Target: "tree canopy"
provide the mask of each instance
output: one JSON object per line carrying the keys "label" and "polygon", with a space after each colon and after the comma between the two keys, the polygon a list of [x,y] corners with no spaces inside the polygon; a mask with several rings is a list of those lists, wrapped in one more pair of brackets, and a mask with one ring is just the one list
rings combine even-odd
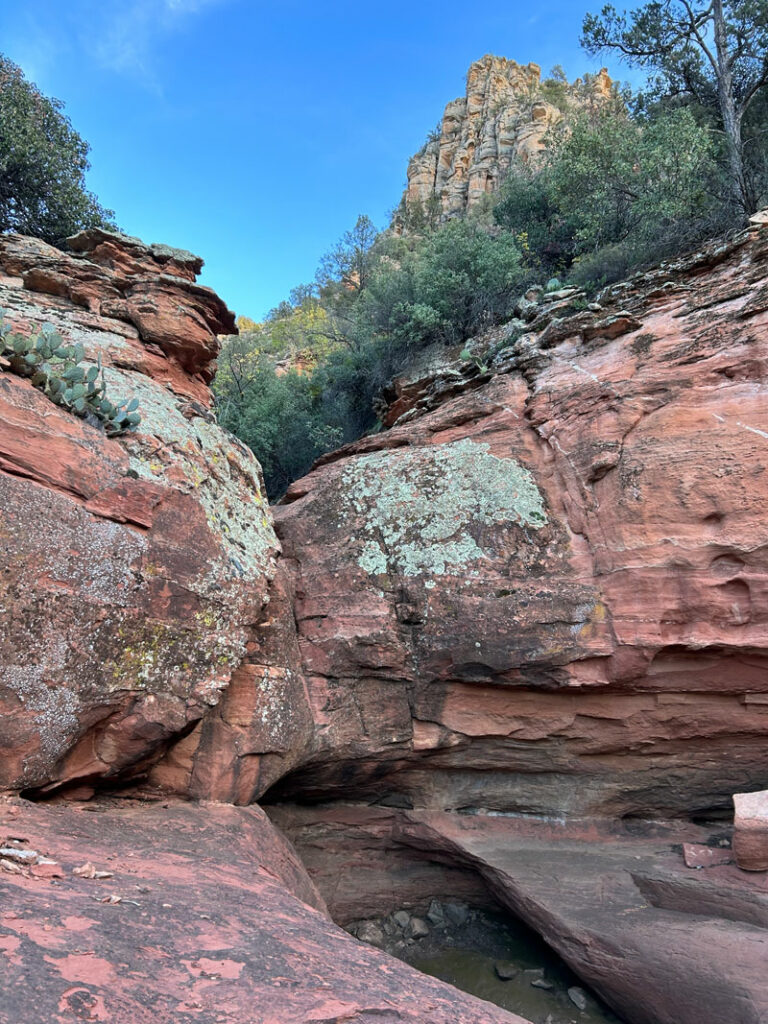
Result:
{"label": "tree canopy", "polygon": [[768,82],[768,0],[654,0],[632,11],[619,13],[613,5],[605,5],[599,15],[589,14],[584,20],[582,42],[589,53],[616,52],[633,65],[647,69],[654,74],[656,90],[667,97],[689,98],[713,113],[724,135],[731,198],[744,215],[756,208],[759,190],[747,145],[750,136],[745,131],[745,117]]}
{"label": "tree canopy", "polygon": [[90,167],[88,160],[89,146],[72,127],[60,101],[44,96],[34,84],[26,80],[20,68],[0,54],[0,232],[14,231],[39,237],[50,242],[56,242],[83,228],[94,226],[112,226],[112,212],[101,207],[96,198],[85,186],[85,173]]}

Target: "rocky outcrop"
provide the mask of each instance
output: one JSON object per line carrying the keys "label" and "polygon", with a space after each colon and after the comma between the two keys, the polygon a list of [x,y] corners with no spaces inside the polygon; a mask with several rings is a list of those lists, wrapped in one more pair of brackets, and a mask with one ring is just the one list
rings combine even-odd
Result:
{"label": "rocky outcrop", "polygon": [[149,784],[163,791],[245,805],[257,799],[294,767],[302,764],[312,746],[315,726],[308,697],[293,611],[293,582],[284,564],[280,564],[270,589],[270,602],[248,642],[244,661],[234,673],[218,704],[149,772]]}
{"label": "rocky outcrop", "polygon": [[522,1018],[461,993],[355,941],[329,921],[322,901],[288,843],[271,827],[261,810],[214,806],[101,806],[97,815],[74,808],[26,805],[0,807],[0,833],[25,837],[16,849],[46,853],[45,877],[21,865],[16,873],[0,868],[0,960],[4,981],[0,1007],[1,1024],[86,1021],[229,1024],[318,1024],[339,1020],[356,1024],[527,1024]]}
{"label": "rocky outcrop", "polygon": [[215,425],[206,384],[214,371],[218,331],[234,329],[233,317],[214,293],[193,283],[201,261],[187,253],[94,230],[71,239],[68,254],[36,240],[10,235],[0,239],[0,302],[7,322],[24,335],[50,323],[68,344],[82,344],[89,366],[101,361],[110,398],[137,398],[142,421],[136,431],[110,440],[99,427],[56,406],[26,379],[0,371],[0,544],[3,566],[0,578],[0,605],[4,626],[0,640],[0,790],[20,791],[119,776],[159,754],[170,739],[183,734],[215,706],[244,658],[267,601],[278,548],[260,485],[260,468],[251,453]]}
{"label": "rocky outcrop", "polygon": [[[140,399],[139,429],[118,439],[60,409],[24,379],[0,372],[0,605],[6,626],[0,639],[0,789],[81,797],[112,780],[162,790],[167,806],[153,809],[101,799],[93,816],[73,807],[0,805],[9,853],[0,856],[0,883],[13,909],[0,918],[0,954],[11,972],[0,1019],[85,1017],[121,1020],[199,1018],[264,1021],[510,1021],[510,1017],[418,976],[333,928],[322,905],[344,923],[448,897],[486,908],[495,900],[524,918],[631,1024],[694,1024],[703,1014],[735,1024],[756,1024],[765,1017],[765,877],[738,869],[762,867],[764,814],[759,800],[737,799],[737,831],[699,827],[694,821],[731,812],[732,796],[768,786],[768,552],[765,385],[768,356],[768,232],[755,228],[607,290],[594,303],[573,289],[525,296],[513,322],[470,344],[472,359],[446,359],[394,384],[384,430],[328,457],[290,489],[271,526],[254,459],[212,420],[207,389],[220,326],[232,326],[221,302],[192,280],[199,264],[190,255],[98,232],[74,239],[69,254],[13,235],[0,240],[0,305],[22,333],[48,321],[103,366],[111,395]],[[321,895],[259,810],[178,805],[166,795],[244,804],[263,798],[299,849]]]}
{"label": "rocky outcrop", "polygon": [[407,222],[407,214],[448,217],[464,214],[497,189],[513,162],[531,163],[543,151],[548,131],[566,115],[587,105],[604,102],[613,95],[613,85],[605,69],[571,85],[560,79],[541,80],[541,67],[532,63],[523,66],[504,58],[488,55],[471,65],[467,74],[466,95],[447,104],[439,129],[409,162],[407,190],[403,198],[401,215],[395,222]]}
{"label": "rocky outcrop", "polygon": [[483,381],[468,373],[464,392],[454,380],[405,413],[393,428],[343,450],[293,486],[275,517],[288,561],[295,566],[295,611],[316,730],[302,770],[281,783],[278,793],[398,800],[416,807],[560,815],[692,815],[731,808],[732,792],[763,788],[768,780],[766,561],[766,419],[762,401],[768,336],[765,279],[768,239],[747,234],[606,292],[593,310],[567,295],[493,356]]}
{"label": "rocky outcrop", "polygon": [[[421,857],[475,870],[499,903],[531,924],[593,990],[600,994],[626,1021],[638,1024],[699,1024],[702,1020],[743,1024],[759,1024],[765,1017],[768,995],[764,966],[768,948],[768,897],[764,877],[749,875],[715,861],[705,869],[689,870],[680,855],[678,843],[686,840],[721,854],[729,829],[707,829],[681,823],[556,821],[522,817],[457,816],[442,813],[341,807],[280,807],[272,812],[290,835],[322,893],[339,904],[342,916],[367,902],[376,915],[388,909],[387,892],[366,885],[376,875],[362,865],[345,872],[342,836],[348,849],[370,850],[369,862],[383,849],[418,866]],[[347,885],[337,884],[342,872]]]}

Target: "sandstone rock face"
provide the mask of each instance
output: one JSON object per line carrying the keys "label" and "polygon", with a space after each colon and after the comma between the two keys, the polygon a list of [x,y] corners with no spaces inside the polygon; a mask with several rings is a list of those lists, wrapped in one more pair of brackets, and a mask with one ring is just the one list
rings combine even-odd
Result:
{"label": "sandstone rock face", "polygon": [[586,80],[542,90],[541,69],[537,64],[519,65],[513,60],[487,55],[471,65],[467,74],[466,95],[446,105],[440,129],[410,161],[408,169],[408,186],[403,200],[406,212],[436,202],[440,216],[449,217],[459,215],[476,206],[486,195],[495,191],[514,161],[533,162],[544,149],[547,131],[563,117],[563,110],[605,100],[612,95],[612,84],[605,69]]}
{"label": "sandstone rock face", "polygon": [[738,794],[734,796],[735,811],[733,848],[736,861],[742,870],[768,872],[768,791],[754,793]]}
{"label": "sandstone rock face", "polygon": [[[689,839],[700,845],[715,839],[706,829],[685,823],[558,821],[522,817],[458,816],[445,813],[359,808],[354,816],[348,807],[286,808],[277,808],[281,827],[287,830],[323,894],[350,910],[362,900],[379,898],[378,914],[388,909],[385,889],[367,891],[368,873],[360,869],[344,875],[346,886],[337,884],[343,868],[341,836],[346,833],[348,848],[389,849],[476,869],[499,903],[534,927],[583,979],[626,1021],[635,1024],[701,1024],[702,1020],[732,1024],[761,1024],[768,1008],[768,983],[764,969],[768,948],[768,891],[763,876],[745,874],[733,866],[717,864],[695,872],[686,867],[676,844]],[[319,845],[324,843],[325,862],[318,857]],[[336,837],[332,845],[324,841],[329,833]]]}
{"label": "sandstone rock face", "polygon": [[[768,236],[759,228],[614,287],[592,304],[568,289],[520,302],[519,319],[486,339],[474,339],[474,360],[427,368],[394,386],[385,431],[327,457],[274,511],[283,560],[260,487],[258,463],[220,428],[208,411],[217,331],[232,329],[231,315],[194,277],[200,263],[191,254],[89,231],[71,241],[71,252],[10,235],[0,239],[0,305],[21,332],[48,322],[103,363],[111,395],[137,397],[143,419],[136,432],[117,439],[57,408],[27,381],[0,371],[0,791],[66,791],[142,775],[150,786],[198,799],[247,804],[263,796],[325,801],[324,805],[274,808],[274,818],[296,842],[322,896],[258,809],[0,804],[0,839],[20,836],[44,854],[37,872],[0,863],[0,957],[9,973],[0,1020],[518,1021],[356,945],[324,916],[323,896],[340,922],[391,911],[393,902],[422,913],[432,895],[486,906],[495,899],[530,922],[631,1024],[697,1024],[704,1013],[730,1024],[759,1024],[767,1014],[765,877],[728,864],[730,833],[712,834],[694,824],[650,825],[639,818],[696,818],[729,809],[732,795],[768,787]],[[763,870],[764,806],[738,796],[734,856],[740,866]]]}
{"label": "sandstone rock face", "polygon": [[51,323],[68,343],[82,343],[88,364],[101,360],[111,398],[138,398],[142,420],[137,432],[115,439],[58,407],[24,379],[0,371],[0,609],[4,625],[0,639],[0,790],[23,790],[120,775],[159,753],[170,739],[191,729],[219,700],[245,656],[263,614],[278,549],[254,456],[214,424],[207,386],[218,349],[217,332],[233,330],[233,317],[214,293],[193,283],[201,262],[190,254],[95,230],[75,237],[68,254],[36,240],[10,235],[0,239],[0,306],[16,329],[25,334]]}
{"label": "sandstone rock face", "polygon": [[396,908],[425,913],[433,900],[463,903],[485,910],[498,910],[498,903],[476,871],[458,863],[456,858],[440,859],[435,848],[417,850],[413,844],[399,841],[402,813],[392,808],[337,804],[320,808],[287,804],[266,807],[270,819],[300,852],[302,863],[325,900],[333,920],[345,926],[355,921],[388,915]]}
{"label": "sandstone rock face", "polygon": [[768,784],[768,605],[766,595],[768,422],[763,396],[768,351],[767,238],[746,234],[608,291],[592,311],[562,295],[481,375],[456,373],[441,387],[411,393],[395,427],[336,454],[292,488],[276,514],[277,529],[294,574],[295,612],[315,732],[301,767],[273,793],[385,800],[438,809],[569,815],[694,815],[731,806],[731,793]]}
{"label": "sandstone rock face", "polygon": [[[107,1021],[117,1024],[166,1024],[196,1021],[213,1024],[315,1024],[337,1021],[372,1024],[528,1024],[522,1018],[461,993],[355,941],[328,919],[323,902],[289,844],[272,828],[260,809],[213,806],[100,807],[97,815],[70,807],[0,805],[0,833],[25,836],[24,848],[44,852],[56,884],[25,869],[11,874],[0,865],[0,962],[3,974],[0,1023]],[[73,873],[87,865],[110,874],[106,879]]]}
{"label": "sandstone rock face", "polygon": [[160,789],[201,799],[211,799],[245,805],[257,799],[293,767],[302,764],[311,750],[315,728],[308,696],[292,607],[293,585],[285,565],[280,564],[270,589],[270,602],[246,646],[245,658],[232,676],[217,705],[211,708],[190,734],[184,737],[150,773],[150,784]]}

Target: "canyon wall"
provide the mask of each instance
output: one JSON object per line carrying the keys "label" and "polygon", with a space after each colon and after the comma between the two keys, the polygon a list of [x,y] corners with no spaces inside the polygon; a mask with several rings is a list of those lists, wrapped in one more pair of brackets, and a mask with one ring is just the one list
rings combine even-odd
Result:
{"label": "canyon wall", "polygon": [[765,282],[768,237],[747,234],[610,289],[589,310],[581,297],[567,294],[527,311],[534,319],[485,357],[402,385],[395,425],[330,457],[290,489],[274,519],[295,583],[295,615],[316,730],[304,769],[280,793],[349,795],[439,809],[570,815],[690,815],[731,808],[731,794],[768,785],[768,640],[766,487],[768,428],[764,399],[768,313]]}
{"label": "canyon wall", "polygon": [[[485,1004],[358,943],[335,925],[294,850],[259,809],[154,801],[153,788],[124,788],[150,774],[155,790],[248,803],[300,760],[314,733],[292,609],[292,578],[278,561],[279,550],[255,457],[215,423],[209,390],[220,334],[234,330],[233,316],[211,291],[194,284],[202,262],[188,253],[93,230],[69,239],[67,252],[14,234],[0,238],[0,300],[5,322],[19,338],[55,330],[66,345],[83,345],[83,367],[102,369],[111,400],[138,398],[141,423],[123,436],[108,437],[95,416],[76,417],[0,360],[0,605],[4,626],[0,643],[0,960],[6,980],[0,1006],[1,1024],[83,1020],[276,1024],[341,1020],[370,1024],[430,1020],[439,1024],[528,1024],[521,1018]],[[82,803],[111,784],[121,796]]]}
{"label": "canyon wall", "polygon": [[[757,227],[605,290],[594,303],[573,289],[521,298],[518,319],[472,342],[470,360],[446,350],[390,388],[385,429],[325,458],[270,512],[253,455],[216,425],[208,393],[220,332],[232,331],[232,316],[214,294],[194,283],[201,263],[189,254],[98,231],[74,237],[67,252],[16,235],[0,238],[0,300],[6,320],[24,336],[49,323],[104,371],[110,396],[138,399],[142,423],[122,437],[108,438],[97,423],[71,415],[15,373],[0,371],[0,606],[6,626],[0,639],[0,821],[11,844],[0,862],[0,884],[15,908],[0,918],[0,955],[15,979],[9,1021],[42,1002],[52,1019],[180,1019],[322,1020],[516,1021],[355,944],[328,920],[324,900],[339,921],[390,910],[398,897],[417,910],[429,894],[504,905],[527,920],[631,1024],[697,1024],[705,1007],[734,1024],[759,1024],[765,1013],[765,880],[728,864],[732,794],[768,787],[768,551],[765,384],[768,349],[768,231]],[[310,873],[258,809],[179,805],[172,797],[245,805],[264,798]],[[69,807],[28,804],[18,794],[86,798],[97,791],[101,800]],[[174,950],[182,972],[156,949]]]}
{"label": "canyon wall", "polygon": [[169,791],[245,804],[265,795],[345,796],[446,810],[586,815],[695,815],[730,807],[731,794],[768,785],[765,470],[766,236],[756,230],[607,290],[592,307],[568,292],[523,305],[528,322],[469,363],[454,363],[396,386],[391,428],[328,457],[274,511],[282,561],[253,456],[212,422],[207,386],[220,327],[231,330],[229,315],[212,293],[195,285],[193,257],[97,233],[76,239],[69,254],[12,235],[1,241],[5,317],[25,332],[48,321],[103,363],[111,393],[139,399],[143,419],[136,431],[115,439],[57,407],[26,380],[2,373],[0,454],[5,562],[0,599],[6,620],[0,674],[4,758],[2,789],[20,792],[150,773],[151,784]]}

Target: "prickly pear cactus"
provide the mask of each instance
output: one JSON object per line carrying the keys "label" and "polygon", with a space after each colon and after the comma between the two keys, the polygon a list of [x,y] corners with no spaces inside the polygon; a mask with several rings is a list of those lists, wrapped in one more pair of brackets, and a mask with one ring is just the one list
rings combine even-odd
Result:
{"label": "prickly pear cactus", "polygon": [[136,398],[115,403],[107,397],[105,380],[100,356],[96,365],[80,366],[86,356],[82,344],[66,345],[61,336],[51,325],[43,325],[39,332],[27,335],[14,331],[11,325],[3,319],[3,310],[0,311],[0,368],[27,378],[53,402],[95,425],[102,425],[108,437],[115,437],[135,428],[141,421]]}

